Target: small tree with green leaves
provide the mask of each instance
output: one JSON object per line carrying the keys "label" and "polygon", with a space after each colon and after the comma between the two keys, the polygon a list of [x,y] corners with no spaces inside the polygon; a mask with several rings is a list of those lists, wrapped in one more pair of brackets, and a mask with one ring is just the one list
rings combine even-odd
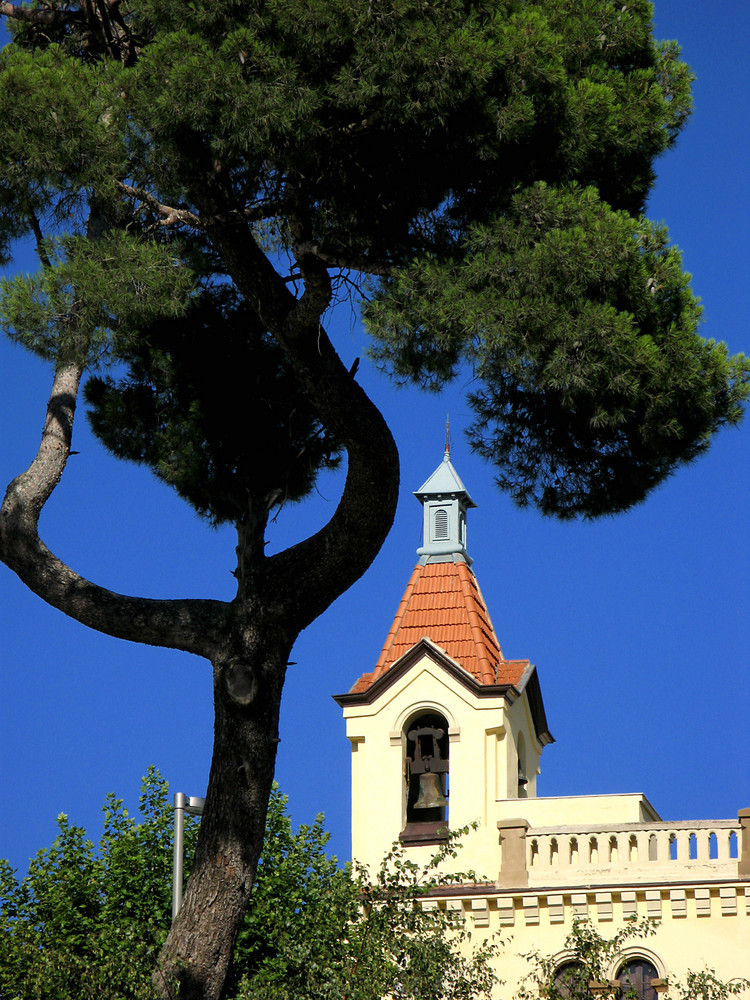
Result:
{"label": "small tree with green leaves", "polygon": [[750,979],[744,978],[736,978],[727,982],[718,978],[714,969],[708,968],[698,972],[687,971],[684,982],[677,981],[673,984],[670,979],[668,1000],[726,1000],[730,997],[739,995],[750,988]]}
{"label": "small tree with green leaves", "polygon": [[[284,923],[274,915],[270,923],[269,949],[260,964],[249,962],[248,943],[242,934],[235,958],[236,968],[244,973],[239,983],[239,1000],[382,1000],[383,996],[400,1000],[467,1000],[489,996],[497,980],[492,963],[499,947],[492,939],[467,947],[471,938],[461,916],[441,907],[423,907],[421,903],[455,883],[474,877],[472,873],[445,875],[439,871],[447,857],[455,858],[465,829],[452,834],[448,843],[423,868],[406,858],[402,847],[394,845],[373,877],[361,867],[341,879],[342,872],[324,882],[325,895],[303,916]],[[245,927],[261,942],[251,906]]]}
{"label": "small tree with green leaves", "polygon": [[[610,938],[603,938],[593,925],[584,920],[576,920],[564,943],[565,959],[562,965],[559,956],[547,956],[536,950],[530,952],[525,956],[531,965],[531,969],[523,981],[516,996],[516,1000],[531,1000],[542,995],[549,1000],[592,1000],[591,983],[606,983],[607,970],[626,942],[636,938],[647,937],[655,932],[655,923],[648,919],[637,923],[632,922],[619,930]],[[619,994],[619,989],[613,986],[609,991],[609,995]]]}
{"label": "small tree with green leaves", "polygon": [[[71,825],[64,813],[58,817],[59,833],[51,847],[38,851],[24,880],[18,882],[6,861],[0,862],[0,997],[21,1000],[77,1000],[119,997],[146,1000],[152,996],[150,973],[170,925],[172,817],[165,782],[152,767],[143,781],[140,802],[140,822],[128,814],[121,800],[109,794],[104,809],[104,831],[97,848],[86,836],[84,829]],[[193,823],[186,824],[186,853],[191,858],[197,832]]]}
{"label": "small tree with green leaves", "polygon": [[[348,871],[325,851],[328,840],[321,817],[294,832],[284,798],[276,787],[270,800],[267,829],[252,898],[236,944],[223,996],[240,1000],[380,1000],[384,995],[403,1000],[467,1000],[489,996],[495,977],[489,964],[496,948],[490,943],[462,954],[468,931],[444,910],[422,909],[418,900],[446,882],[437,869],[447,853],[456,854],[456,837],[424,870],[405,859],[400,848],[394,847],[372,880],[364,870]],[[51,847],[37,853],[24,880],[18,881],[6,862],[0,862],[0,997],[7,1000],[149,1000],[154,996],[150,972],[170,927],[173,816],[164,779],[152,768],[143,780],[139,821],[128,815],[121,801],[109,795],[104,810],[104,832],[96,848],[81,828],[72,826],[64,815],[58,818],[59,833]],[[188,821],[185,833],[186,869],[191,866],[199,822]]]}

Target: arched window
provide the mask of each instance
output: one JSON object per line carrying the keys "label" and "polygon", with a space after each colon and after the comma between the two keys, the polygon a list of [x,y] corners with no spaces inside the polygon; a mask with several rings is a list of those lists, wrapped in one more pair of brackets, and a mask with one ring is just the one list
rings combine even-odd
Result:
{"label": "arched window", "polygon": [[732,831],[729,838],[729,854],[730,858],[735,859],[738,857],[738,840],[736,832]]}
{"label": "arched window", "polygon": [[517,742],[517,763],[518,781],[517,794],[519,798],[524,798],[528,796],[528,779],[526,757],[525,743],[523,733],[519,732]]}
{"label": "arched window", "polygon": [[554,991],[550,991],[553,995],[554,1000],[576,998],[587,997],[591,995],[588,986],[590,977],[587,969],[578,961],[568,961],[558,967],[555,972],[553,980]]}
{"label": "arched window", "polygon": [[609,838],[608,847],[609,861],[612,863],[617,863],[619,859],[618,856],[618,844],[617,839],[614,835]]}
{"label": "arched window", "polygon": [[625,1000],[657,1000],[658,993],[651,983],[659,978],[659,973],[653,964],[645,959],[636,957],[626,961],[620,968],[617,975],[621,989],[621,997]]}
{"label": "arched window", "polygon": [[537,839],[532,839],[530,846],[530,866],[533,867],[538,866],[539,862],[539,844]]}
{"label": "arched window", "polygon": [[447,720],[437,712],[425,712],[413,718],[404,728],[406,797],[406,823],[400,838],[403,844],[435,843],[447,838],[448,826],[449,742]]}

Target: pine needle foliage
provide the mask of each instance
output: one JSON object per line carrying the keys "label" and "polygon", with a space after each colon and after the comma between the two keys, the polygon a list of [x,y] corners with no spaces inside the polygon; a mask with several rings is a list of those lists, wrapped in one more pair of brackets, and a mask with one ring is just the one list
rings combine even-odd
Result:
{"label": "pine needle foliage", "polygon": [[214,524],[239,522],[254,502],[267,509],[303,498],[313,488],[319,469],[337,467],[339,443],[322,426],[304,397],[300,398],[294,377],[282,352],[228,285],[220,285],[197,295],[186,313],[177,317],[163,316],[141,329],[140,336],[118,354],[128,374],[91,377],[84,393],[90,406],[89,419],[95,433],[117,457],[144,464]]}
{"label": "pine needle foliage", "polygon": [[[640,217],[653,180],[653,160],[673,143],[690,111],[690,75],[675,44],[653,42],[650,3],[576,2],[364,2],[214,3],[207,7],[144,0],[129,7],[124,23],[137,55],[131,67],[102,58],[80,17],[44,27],[21,26],[0,61],[3,254],[33,217],[63,232],[71,259],[89,261],[89,288],[80,271],[73,303],[59,301],[67,274],[48,275],[44,291],[19,281],[5,289],[2,323],[32,349],[61,354],[70,338],[71,307],[99,300],[97,253],[73,252],[72,221],[80,229],[95,192],[97,211],[147,227],[155,204],[176,205],[196,218],[196,192],[221,188],[228,208],[275,232],[277,253],[292,262],[302,253],[381,282],[366,312],[376,357],[394,377],[437,389],[463,365],[474,375],[472,445],[499,469],[496,482],[519,502],[562,517],[599,515],[631,507],[681,464],[703,452],[716,428],[737,422],[747,393],[748,365],[697,334],[699,307],[665,231]],[[240,453],[212,455],[210,435],[189,419],[157,438],[196,436],[195,444],[164,452],[124,443],[107,414],[136,421],[123,437],[134,438],[147,423],[130,387],[109,380],[105,409],[101,383],[90,392],[101,404],[93,426],[115,454],[146,463],[213,521],[231,520],[237,504],[223,505],[213,489],[238,494],[247,487],[246,467],[228,484],[227,469],[244,464]],[[304,496],[317,469],[332,464],[335,441],[312,447],[321,430],[314,420],[301,428],[301,469],[290,468],[296,433],[272,482],[251,485],[257,495]],[[217,399],[234,380],[237,349],[228,344],[209,365]],[[124,245],[108,264],[120,287],[128,271],[140,289],[149,286],[150,264],[134,267]],[[263,373],[270,344],[262,328],[243,349]],[[128,303],[109,297],[111,325],[127,324]],[[272,408],[267,435],[259,424],[259,439],[273,441],[286,416]],[[201,488],[187,470],[219,466]],[[153,287],[154,296],[177,305],[178,288]],[[122,360],[142,365],[147,348],[139,346]],[[84,304],[81,325],[102,326]],[[174,350],[192,351],[189,335]],[[142,192],[137,207],[125,190]]]}
{"label": "pine needle foliage", "polygon": [[724,345],[702,339],[697,331],[702,309],[690,290],[678,250],[669,245],[664,228],[609,207],[593,189],[571,185],[555,188],[541,182],[516,194],[503,217],[471,227],[460,260],[417,260],[388,283],[368,306],[366,317],[376,342],[371,354],[395,377],[436,391],[466,368],[474,375],[470,401],[477,418],[469,433],[474,447],[499,468],[498,485],[523,506],[531,504],[559,517],[596,516],[631,507],[675,469],[703,452],[717,428],[740,420],[750,367],[744,357],[730,358]]}
{"label": "pine needle foliage", "polygon": [[[293,276],[306,255],[374,297],[365,311],[375,356],[393,377],[436,390],[461,369],[472,378],[470,442],[497,470],[497,483],[518,502],[561,517],[594,516],[630,508],[677,467],[703,453],[716,429],[738,421],[748,389],[749,365],[698,334],[699,306],[665,231],[642,218],[657,157],[672,145],[691,112],[690,75],[675,44],[652,39],[650,2],[493,0],[440,2],[346,0],[218,1],[206,6],[138,0],[120,14],[120,59],[112,59],[81,10],[66,6],[55,20],[14,22],[14,43],[0,55],[0,255],[6,261],[23,232],[60,236],[67,255],[44,280],[24,278],[4,287],[1,323],[31,349],[60,358],[73,342],[91,361],[117,353],[122,341],[100,332],[133,324],[144,290],[163,305],[164,322],[188,309],[190,276],[175,276],[171,289],[153,278],[159,261],[136,260],[124,241],[99,268],[100,253],[79,243],[102,238],[86,221],[90,215],[155,243],[203,286],[228,271],[201,227],[213,210],[248,219],[261,246],[272,231],[274,263],[287,262]],[[214,522],[236,517],[236,503],[217,496],[248,488],[247,447],[230,448],[189,417],[157,435],[165,450],[133,443],[149,422],[134,400],[150,347],[124,347],[119,359],[139,369],[124,380],[93,386],[96,431],[117,456],[145,462]],[[273,481],[249,484],[253,495],[298,498],[308,493],[316,471],[334,464],[338,445],[331,429],[299,418],[299,389],[286,382],[290,406],[254,411],[254,439],[276,443],[292,409],[298,413]],[[206,341],[207,365],[202,400],[235,397],[221,417],[234,421],[242,405],[236,388],[237,340],[219,349],[227,305],[218,303]],[[252,335],[242,349],[241,369],[257,354],[257,372],[266,373],[273,334],[253,304]],[[194,337],[174,341],[174,370],[190,368]],[[207,327],[206,293],[187,325]],[[142,338],[153,335],[152,317],[140,310]],[[120,293],[101,296],[104,275]],[[120,435],[115,420],[133,419]],[[135,304],[126,302],[129,275]],[[210,251],[195,257],[198,242]]]}

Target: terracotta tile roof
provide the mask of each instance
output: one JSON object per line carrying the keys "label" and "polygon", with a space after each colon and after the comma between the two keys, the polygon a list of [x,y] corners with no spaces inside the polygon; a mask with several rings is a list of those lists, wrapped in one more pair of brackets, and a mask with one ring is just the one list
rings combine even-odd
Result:
{"label": "terracotta tile roof", "polygon": [[529,660],[506,660],[503,655],[483,598],[475,577],[465,562],[460,561],[417,565],[408,584],[374,672],[362,676],[352,689],[352,694],[365,691],[423,637],[427,637],[456,661],[482,685],[511,684],[518,686],[529,664]]}

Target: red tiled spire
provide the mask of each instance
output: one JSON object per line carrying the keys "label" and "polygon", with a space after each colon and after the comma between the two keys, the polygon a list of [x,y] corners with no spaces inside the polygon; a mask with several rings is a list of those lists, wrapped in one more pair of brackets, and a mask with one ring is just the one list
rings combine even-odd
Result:
{"label": "red tiled spire", "polygon": [[475,505],[451,463],[449,423],[446,419],[446,443],[443,461],[415,495],[424,508],[423,545],[417,550],[420,558],[404,594],[375,669],[361,676],[348,694],[363,695],[398,662],[424,638],[440,649],[479,685],[490,687],[512,685],[520,691],[526,683],[531,668],[528,660],[505,660],[474,574],[470,568],[471,560],[466,551],[466,512]]}
{"label": "red tiled spire", "polygon": [[505,660],[475,576],[464,561],[452,562],[429,562],[417,565],[410,580],[374,671],[359,680],[352,691],[364,691],[425,636],[440,647],[478,682],[485,685],[518,684],[529,661]]}

